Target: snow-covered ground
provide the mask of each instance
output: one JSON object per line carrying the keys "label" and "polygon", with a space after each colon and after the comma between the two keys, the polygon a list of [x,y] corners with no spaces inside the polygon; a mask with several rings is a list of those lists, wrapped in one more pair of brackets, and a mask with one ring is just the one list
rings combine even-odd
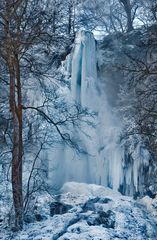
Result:
{"label": "snow-covered ground", "polygon": [[[61,194],[58,198],[58,203],[64,206],[66,210],[64,214],[57,214],[53,215],[54,198],[46,196],[41,196],[36,199],[36,210],[41,216],[40,221],[34,221],[24,226],[24,230],[18,233],[12,233],[3,229],[0,234],[0,239],[7,240],[11,239],[18,240],[91,240],[110,240],[114,239],[141,240],[153,240],[157,239],[157,222],[155,219],[155,209],[157,205],[157,199],[151,200],[148,197],[139,201],[135,201],[129,197],[123,196],[119,193],[104,187],[92,184],[70,182],[65,184],[61,190]],[[52,211],[50,217],[50,207]]]}

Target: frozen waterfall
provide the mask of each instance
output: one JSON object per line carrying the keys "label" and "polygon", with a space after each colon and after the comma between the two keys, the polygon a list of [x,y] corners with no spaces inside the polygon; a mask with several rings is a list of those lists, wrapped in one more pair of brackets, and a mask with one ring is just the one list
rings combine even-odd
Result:
{"label": "frozen waterfall", "polygon": [[[55,187],[61,187],[64,182],[70,181],[74,181],[99,184],[110,187],[116,190],[120,190],[126,194],[131,195],[138,190],[138,186],[143,179],[141,170],[141,166],[145,166],[149,161],[150,156],[144,148],[137,146],[136,156],[130,156],[126,151],[124,145],[120,143],[120,137],[119,137],[122,125],[118,117],[112,110],[107,100],[106,94],[101,86],[101,82],[97,76],[97,67],[96,44],[93,33],[81,30],[77,33],[74,46],[72,53],[68,55],[63,65],[63,69],[65,76],[69,78],[71,83],[71,93],[69,93],[77,104],[81,104],[82,107],[87,107],[92,111],[98,112],[96,123],[96,127],[92,129],[89,127],[84,127],[83,131],[73,130],[73,134],[74,138],[79,140],[89,154],[87,155],[77,155],[68,147],[63,144],[57,147],[51,154],[55,160],[52,169],[56,169],[50,173],[50,180],[54,183]],[[141,150],[143,155],[139,159],[140,153]],[[90,137],[86,137],[87,133]]]}
{"label": "frozen waterfall", "polygon": [[76,36],[75,43],[74,51],[72,59],[72,71],[71,88],[72,94],[75,100],[84,107],[90,107],[94,108],[94,105],[97,105],[95,97],[97,96],[96,91],[97,70],[96,67],[96,51],[95,40],[93,36],[90,32],[86,32],[82,30],[78,32]]}

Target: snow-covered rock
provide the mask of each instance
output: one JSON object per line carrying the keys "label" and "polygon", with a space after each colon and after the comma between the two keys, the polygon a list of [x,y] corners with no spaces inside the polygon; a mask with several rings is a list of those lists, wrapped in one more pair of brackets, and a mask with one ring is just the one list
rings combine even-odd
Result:
{"label": "snow-covered rock", "polygon": [[[47,216],[47,219],[42,221],[26,224],[23,231],[19,233],[11,233],[7,235],[3,234],[0,235],[0,239],[7,240],[7,239],[22,240],[108,240],[117,239],[125,240],[123,239],[132,240],[155,240],[157,231],[157,223],[148,211],[146,207],[138,202],[134,201],[132,198],[123,196],[119,193],[107,188],[97,185],[71,182],[65,184],[61,190],[61,194],[58,201],[63,204],[69,204],[72,208],[67,213],[55,215],[53,217]],[[50,198],[46,208],[49,209],[52,198]],[[40,208],[42,212],[42,201],[37,201],[41,203]]]}
{"label": "snow-covered rock", "polygon": [[151,197],[147,196],[143,197],[140,201],[140,204],[141,202],[154,217],[157,217],[157,198],[156,196],[153,200]]}

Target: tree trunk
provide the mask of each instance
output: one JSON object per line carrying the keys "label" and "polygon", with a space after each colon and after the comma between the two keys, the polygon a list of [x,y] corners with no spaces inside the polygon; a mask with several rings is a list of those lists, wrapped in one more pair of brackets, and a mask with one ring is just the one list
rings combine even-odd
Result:
{"label": "tree trunk", "polygon": [[22,100],[21,89],[20,74],[20,70],[18,62],[17,62],[12,58],[9,65],[10,83],[10,109],[12,114],[13,130],[13,135],[12,164],[12,182],[13,200],[15,212],[15,226],[16,230],[18,230],[22,229],[23,225],[23,203],[22,182],[22,156],[23,152],[22,147],[23,143],[22,136]]}
{"label": "tree trunk", "polygon": [[133,30],[133,26],[132,13],[132,9],[131,5],[130,0],[118,0],[123,4],[124,8],[125,12],[126,12],[127,18],[127,31],[129,32]]}
{"label": "tree trunk", "polygon": [[70,37],[72,25],[72,7],[73,7],[71,3],[68,7],[68,34]]}
{"label": "tree trunk", "polygon": [[133,30],[133,25],[131,13],[131,8],[130,4],[128,5],[126,5],[125,9],[127,16],[127,31],[129,32]]}
{"label": "tree trunk", "polygon": [[[12,18],[12,11],[13,7],[10,3],[10,1],[6,1],[6,6],[5,17],[3,17],[4,21],[4,26],[5,42],[4,40],[5,57],[6,63],[8,67],[9,78],[10,84],[9,82],[10,87],[9,92],[10,97],[9,101],[10,105],[10,109],[12,120],[12,171],[11,175],[12,179],[12,184],[13,202],[15,213],[15,229],[18,230],[22,229],[23,225],[23,204],[22,181],[22,160],[23,150],[22,127],[22,97],[21,88],[20,69],[18,55],[16,52],[18,50],[19,42],[13,41],[12,36],[10,29]],[[18,46],[15,46],[15,42],[16,44]]]}
{"label": "tree trunk", "polygon": [[53,16],[52,19],[53,17],[52,24],[52,31],[55,36],[56,28],[56,12],[55,8],[53,12]]}

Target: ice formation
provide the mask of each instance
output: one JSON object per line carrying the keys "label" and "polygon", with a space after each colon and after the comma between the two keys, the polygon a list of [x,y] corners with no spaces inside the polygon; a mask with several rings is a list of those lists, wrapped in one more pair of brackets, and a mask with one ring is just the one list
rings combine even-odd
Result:
{"label": "ice formation", "polygon": [[93,108],[97,103],[95,98],[97,97],[96,90],[97,71],[96,66],[96,53],[95,40],[93,36],[90,32],[80,31],[77,34],[75,42],[75,46],[73,55],[72,60],[72,73],[71,88],[74,99],[84,107],[84,106]]}
{"label": "ice formation", "polygon": [[122,124],[119,119],[113,111],[107,100],[106,93],[102,90],[100,81],[97,75],[97,67],[96,42],[92,33],[82,30],[77,33],[74,48],[72,53],[68,55],[63,67],[66,77],[70,79],[71,83],[71,89],[69,95],[72,95],[74,101],[84,107],[88,107],[90,110],[98,113],[95,121],[96,127],[92,128],[88,126],[82,126],[82,131],[73,130],[73,138],[80,142],[84,148],[89,154],[82,154],[78,155],[72,150],[63,144],[62,146],[58,146],[58,150],[55,149],[54,153],[50,155],[56,160],[53,167],[56,171],[52,171],[50,179],[55,182],[57,187],[61,187],[64,182],[73,181],[99,184],[118,190],[127,195],[132,195],[140,190],[140,185],[143,184],[144,179],[143,175],[144,167],[149,164],[150,156],[143,146],[137,145],[136,149],[132,155],[127,152],[124,146],[120,141],[119,135],[121,130]]}

